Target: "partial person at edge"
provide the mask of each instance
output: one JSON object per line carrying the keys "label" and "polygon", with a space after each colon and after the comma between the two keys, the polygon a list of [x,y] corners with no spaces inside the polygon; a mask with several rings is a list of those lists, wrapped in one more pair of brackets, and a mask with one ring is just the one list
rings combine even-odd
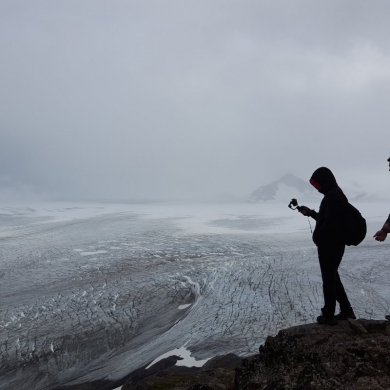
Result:
{"label": "partial person at edge", "polygon": [[[390,215],[389,215],[382,228],[378,231],[377,231],[373,237],[378,241],[381,242],[385,241],[388,233],[390,233]],[[385,318],[388,320],[390,320],[390,315],[386,315]],[[386,159],[389,163],[389,172],[390,170],[390,158]]]}

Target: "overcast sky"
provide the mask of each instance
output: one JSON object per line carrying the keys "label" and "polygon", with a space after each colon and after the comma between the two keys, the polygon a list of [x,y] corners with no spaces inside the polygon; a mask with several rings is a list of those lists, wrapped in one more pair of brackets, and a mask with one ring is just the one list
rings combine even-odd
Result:
{"label": "overcast sky", "polygon": [[66,199],[121,199],[200,196],[228,193],[247,196],[256,188],[290,171],[306,181],[317,167],[326,166],[333,170],[341,185],[353,180],[369,190],[389,192],[390,180],[386,159],[390,156],[390,2],[386,0],[269,1],[189,0],[120,1],[98,0],[35,1],[1,0],[0,5],[0,181],[4,193],[6,187]]}

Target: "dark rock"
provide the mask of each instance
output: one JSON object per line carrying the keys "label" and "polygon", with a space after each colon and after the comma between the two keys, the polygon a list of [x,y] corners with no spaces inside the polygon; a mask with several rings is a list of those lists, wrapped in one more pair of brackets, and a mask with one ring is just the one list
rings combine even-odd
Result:
{"label": "dark rock", "polygon": [[232,353],[225,355],[217,356],[209,360],[203,365],[202,370],[203,371],[210,370],[218,368],[226,368],[228,369],[235,368],[240,365],[243,359],[244,358],[240,357],[233,353]]}
{"label": "dark rock", "polygon": [[244,359],[241,367],[236,369],[235,390],[254,389],[296,390],[310,389],[314,390],[333,389],[358,390],[369,389],[390,389],[390,338],[388,334],[388,323],[384,321],[362,320],[353,321],[339,321],[338,325],[333,327],[314,324],[299,326],[280,331],[276,337],[268,337],[264,345],[260,347],[259,354],[250,360]]}

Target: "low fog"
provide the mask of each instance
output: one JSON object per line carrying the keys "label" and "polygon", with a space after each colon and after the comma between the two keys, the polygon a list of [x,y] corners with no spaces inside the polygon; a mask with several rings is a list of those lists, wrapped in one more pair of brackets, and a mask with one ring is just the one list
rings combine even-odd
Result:
{"label": "low fog", "polygon": [[231,1],[227,0],[110,1],[37,1],[3,0],[0,6],[0,198],[133,201],[137,200],[245,198],[260,185],[266,184],[289,172],[307,181],[316,167],[326,166],[332,169],[341,186],[359,185],[367,191],[384,195],[390,191],[390,180],[387,159],[390,155],[389,140],[390,102],[390,3],[384,0],[373,3],[359,0],[337,1]]}

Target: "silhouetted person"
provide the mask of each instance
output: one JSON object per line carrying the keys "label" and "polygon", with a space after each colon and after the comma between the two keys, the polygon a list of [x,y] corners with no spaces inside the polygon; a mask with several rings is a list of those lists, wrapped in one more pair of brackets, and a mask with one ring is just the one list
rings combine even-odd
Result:
{"label": "silhouetted person", "polygon": [[[383,242],[386,238],[388,233],[390,233],[390,214],[389,216],[381,229],[377,232],[375,234],[373,237],[378,241]],[[389,172],[390,170],[390,157],[387,161],[389,162]]]}
{"label": "silhouetted person", "polygon": [[[383,226],[380,230],[376,232],[374,236],[375,240],[382,242],[386,239],[388,233],[390,233],[390,214]],[[390,320],[390,315],[386,315],[385,318],[388,320]],[[389,162],[389,172],[390,170],[390,157],[387,161]]]}
{"label": "silhouetted person", "polygon": [[[348,200],[341,189],[338,185],[332,172],[327,167],[321,167],[314,172],[310,180],[310,182],[324,197],[320,205],[319,212],[312,210],[305,206],[300,206],[300,211],[303,215],[311,217],[316,220],[316,224],[313,234],[313,241],[317,246],[323,284],[324,304],[321,315],[317,318],[317,322],[321,324],[336,325],[337,319],[342,320],[350,318],[356,318],[342,283],[338,272],[338,268],[342,259],[345,249],[345,240],[343,230],[348,203]],[[340,303],[340,313],[335,316],[336,301]]]}

